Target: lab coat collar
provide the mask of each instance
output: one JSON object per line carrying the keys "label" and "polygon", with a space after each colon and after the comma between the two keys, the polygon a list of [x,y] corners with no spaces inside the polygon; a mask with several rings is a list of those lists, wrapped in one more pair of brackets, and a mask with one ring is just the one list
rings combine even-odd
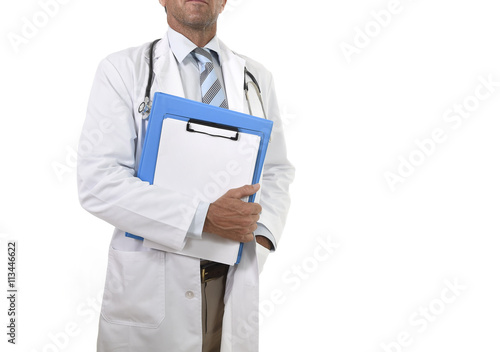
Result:
{"label": "lab coat collar", "polygon": [[155,75],[154,82],[152,89],[153,93],[157,91],[181,97],[185,97],[182,81],[175,57],[169,46],[168,31],[161,40],[157,43],[154,54],[154,66],[153,71]]}
{"label": "lab coat collar", "polygon": [[[184,61],[187,56],[197,47],[194,43],[182,34],[176,31],[171,28],[169,28],[167,32],[167,36],[170,48],[174,54],[178,62]],[[204,48],[209,49],[217,53],[215,56],[218,60],[217,56],[220,52],[220,47],[218,38],[215,35],[211,40]]]}
{"label": "lab coat collar", "polygon": [[[212,41],[206,46],[213,50],[218,50],[219,58],[224,78],[225,87],[229,108],[234,111],[247,112],[245,105],[245,100],[243,87],[244,83],[244,76],[245,60],[233,52],[221,41],[215,36]],[[153,87],[153,91],[160,91],[169,94],[181,97],[185,97],[183,86],[176,59],[168,39],[168,31],[157,44],[154,55],[155,59],[154,65],[155,83]]]}

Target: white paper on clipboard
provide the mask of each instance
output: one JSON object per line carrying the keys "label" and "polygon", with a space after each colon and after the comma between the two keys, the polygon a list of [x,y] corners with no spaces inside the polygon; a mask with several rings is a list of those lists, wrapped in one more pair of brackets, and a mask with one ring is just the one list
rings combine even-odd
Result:
{"label": "white paper on clipboard", "polygon": [[[257,135],[232,131],[228,129],[188,122],[171,118],[164,118],[153,185],[174,189],[179,192],[194,197],[193,204],[198,204],[199,201],[212,202],[216,200],[230,189],[252,183],[261,138]],[[187,238],[185,245],[181,252],[145,239],[143,245],[147,247],[218,262],[233,265],[238,261],[241,243],[223,238],[217,235],[203,232],[202,239]]]}

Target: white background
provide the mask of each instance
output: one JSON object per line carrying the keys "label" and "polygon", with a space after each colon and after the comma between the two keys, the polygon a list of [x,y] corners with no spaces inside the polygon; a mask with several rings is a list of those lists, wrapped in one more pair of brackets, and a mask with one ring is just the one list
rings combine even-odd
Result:
{"label": "white background", "polygon": [[[262,317],[261,350],[369,352],[397,351],[491,351],[499,349],[500,310],[499,253],[500,169],[498,165],[500,87],[493,87],[489,97],[480,101],[460,127],[443,119],[445,112],[456,104],[472,103],[481,77],[500,83],[499,20],[494,0],[400,0],[398,12],[385,19],[385,26],[375,25],[373,14],[390,8],[388,0],[312,1],[278,0],[230,0],[219,24],[219,37],[237,52],[253,57],[267,66],[274,74],[285,123],[290,157],[298,171],[292,189],[293,203],[287,226],[277,252],[270,257],[262,277]],[[21,34],[24,17],[32,22],[42,9],[38,1],[28,0],[0,4],[2,100],[0,198],[0,233],[19,242],[18,274],[19,298],[18,346],[8,346],[4,327],[0,331],[1,351],[91,351],[95,349],[100,294],[104,283],[107,249],[113,228],[85,212],[77,203],[74,158],[92,80],[99,61],[110,53],[162,37],[166,29],[165,13],[156,1],[69,0],[54,12],[26,42],[14,46],[9,38]],[[412,156],[419,164],[392,191],[384,175],[387,171],[397,174],[401,159]],[[424,159],[414,140],[430,139],[435,128],[443,130],[447,140],[435,146]],[[6,292],[6,253],[4,240],[0,257],[2,298]],[[355,45],[355,36],[364,47],[347,57],[340,45]],[[7,325],[6,299],[0,300],[0,326]],[[446,291],[446,281],[459,284],[458,292]],[[320,246],[320,242],[336,244],[329,253]],[[404,348],[393,344],[403,332]],[[423,308],[431,310],[427,319],[420,315]],[[368,31],[371,36],[362,40],[359,31]],[[75,336],[66,338],[68,325]]]}

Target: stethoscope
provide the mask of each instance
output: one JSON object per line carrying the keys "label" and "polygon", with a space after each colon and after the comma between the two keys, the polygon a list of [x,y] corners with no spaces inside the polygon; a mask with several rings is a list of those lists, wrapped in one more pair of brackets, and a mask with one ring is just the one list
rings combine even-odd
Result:
{"label": "stethoscope", "polygon": [[[160,39],[157,39],[151,43],[150,47],[149,64],[149,72],[148,83],[146,88],[145,95],[143,102],[139,105],[138,111],[142,116],[143,120],[147,120],[152,106],[152,101],[150,97],[151,92],[151,88],[154,80],[153,69],[154,50],[157,43]],[[262,98],[260,86],[252,73],[248,71],[246,67],[244,69],[245,80],[244,78],[244,86],[245,96],[247,101],[249,112],[252,116],[252,110],[249,97],[249,85],[252,86],[255,91],[256,92],[261,105],[263,114],[265,119],[267,118]],[[249,76],[250,81],[246,80]]]}

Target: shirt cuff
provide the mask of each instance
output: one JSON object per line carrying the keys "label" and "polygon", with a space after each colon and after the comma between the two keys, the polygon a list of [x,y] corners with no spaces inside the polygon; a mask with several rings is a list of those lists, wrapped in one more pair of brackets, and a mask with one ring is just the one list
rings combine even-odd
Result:
{"label": "shirt cuff", "polygon": [[205,220],[210,204],[210,203],[201,201],[198,206],[190,226],[186,235],[188,238],[201,239]]}
{"label": "shirt cuff", "polygon": [[266,237],[267,238],[271,241],[272,245],[271,251],[274,252],[276,248],[276,242],[274,237],[271,232],[270,232],[266,226],[260,223],[257,223],[258,228],[254,231],[254,235],[257,236],[257,235]]}

